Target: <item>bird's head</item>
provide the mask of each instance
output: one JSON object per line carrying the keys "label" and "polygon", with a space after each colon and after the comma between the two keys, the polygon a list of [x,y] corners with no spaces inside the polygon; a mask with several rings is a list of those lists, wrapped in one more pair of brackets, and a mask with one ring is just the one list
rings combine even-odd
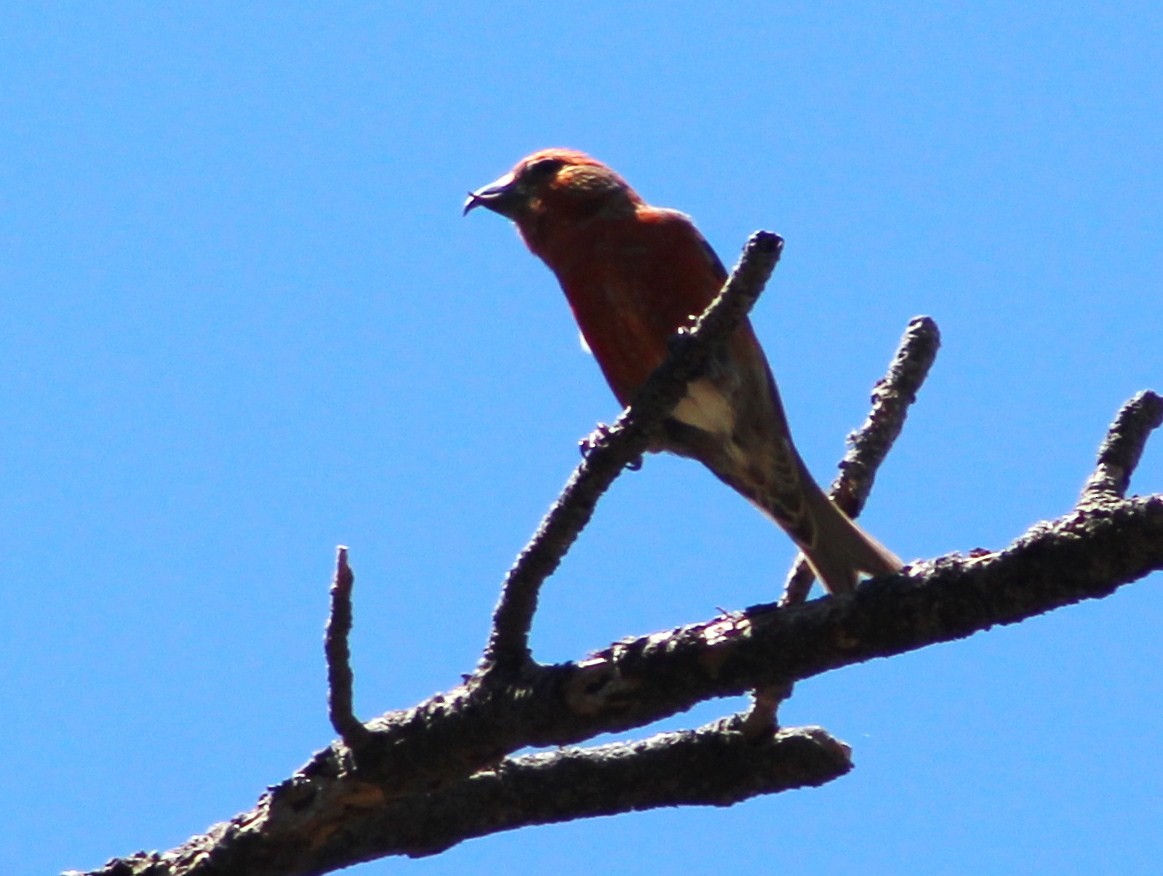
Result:
{"label": "bird's head", "polygon": [[597,160],[579,151],[561,148],[551,148],[538,151],[524,158],[508,173],[491,183],[469,194],[464,206],[464,213],[482,206],[514,221],[527,240],[548,222],[584,221],[599,215],[609,216],[630,214],[643,201],[620,175]]}

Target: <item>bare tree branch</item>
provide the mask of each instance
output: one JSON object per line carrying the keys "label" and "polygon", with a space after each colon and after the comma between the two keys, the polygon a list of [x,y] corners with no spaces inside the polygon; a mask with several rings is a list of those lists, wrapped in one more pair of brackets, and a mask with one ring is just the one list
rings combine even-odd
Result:
{"label": "bare tree branch", "polygon": [[614,729],[646,723],[710,697],[739,694],[754,686],[804,680],[838,668],[965,637],[999,624],[1011,624],[1086,599],[1106,597],[1118,588],[1163,567],[1163,495],[1122,501],[1100,509],[1076,509],[1056,521],[1038,524],[1005,549],[982,556],[951,555],[912,565],[907,571],[866,583],[851,595],[828,597],[788,609],[768,604],[664,634],[622,641],[579,664],[569,688],[573,710],[599,720],[618,721]]}
{"label": "bare tree branch", "polygon": [[1163,398],[1149,389],[1136,395],[1123,406],[1112,424],[1100,449],[1097,468],[1084,485],[1079,502],[1079,506],[1104,502],[1123,498],[1151,431],[1163,424]]}
{"label": "bare tree branch", "polygon": [[353,704],[353,674],[351,669],[348,640],[352,624],[352,611],[351,596],[355,577],[348,563],[347,547],[341,546],[337,550],[336,570],[330,592],[331,604],[328,622],[326,626],[324,647],[328,673],[329,695],[329,717],[333,727],[349,748],[356,749],[368,738],[368,731],[354,715]]}
{"label": "bare tree branch", "polygon": [[[568,749],[508,759],[495,770],[484,771],[433,795],[423,806],[404,800],[377,812],[374,826],[353,838],[360,847],[348,849],[337,863],[345,866],[355,852],[361,861],[399,853],[415,857],[435,854],[469,838],[530,826],[679,805],[728,806],[755,796],[819,785],[843,775],[851,769],[850,749],[819,728],[799,728],[783,732],[757,745],[736,732],[726,732],[717,725],[696,730],[661,734],[631,746],[616,744],[584,749]],[[671,779],[659,786],[658,776],[667,775]]]}
{"label": "bare tree branch", "polygon": [[[631,747],[619,744],[583,749],[569,749],[518,757],[434,793],[385,803],[368,796],[352,809],[350,824],[336,822],[273,844],[247,843],[247,831],[260,825],[233,821],[217,840],[233,835],[233,843],[219,842],[212,855],[192,844],[164,855],[143,852],[108,864],[96,873],[113,876],[170,876],[180,873],[265,875],[322,873],[390,855],[423,856],[437,854],[467,839],[530,826],[679,805],[728,806],[755,796],[819,785],[843,775],[851,769],[850,748],[816,727],[788,729],[759,744],[716,724],[696,730],[660,734]],[[659,774],[671,777],[661,788],[656,781]]]}

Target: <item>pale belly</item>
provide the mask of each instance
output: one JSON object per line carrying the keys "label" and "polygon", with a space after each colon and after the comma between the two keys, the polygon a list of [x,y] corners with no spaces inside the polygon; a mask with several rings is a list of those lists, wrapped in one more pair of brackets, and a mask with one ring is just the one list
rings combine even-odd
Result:
{"label": "pale belly", "polygon": [[729,402],[719,391],[710,380],[704,378],[691,382],[688,387],[688,393],[675,407],[672,416],[682,422],[708,432],[728,437],[733,433],[735,425],[735,417]]}

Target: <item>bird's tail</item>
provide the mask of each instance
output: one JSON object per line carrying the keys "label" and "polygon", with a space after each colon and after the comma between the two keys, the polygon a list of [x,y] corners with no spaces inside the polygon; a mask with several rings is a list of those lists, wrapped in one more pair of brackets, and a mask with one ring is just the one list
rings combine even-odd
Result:
{"label": "bird's tail", "polygon": [[872,575],[888,574],[900,570],[903,564],[900,559],[857,525],[822,492],[816,484],[804,484],[803,498],[805,503],[802,521],[805,525],[798,527],[798,532],[792,534],[812,569],[824,587],[831,593],[848,593],[855,589],[860,573]]}

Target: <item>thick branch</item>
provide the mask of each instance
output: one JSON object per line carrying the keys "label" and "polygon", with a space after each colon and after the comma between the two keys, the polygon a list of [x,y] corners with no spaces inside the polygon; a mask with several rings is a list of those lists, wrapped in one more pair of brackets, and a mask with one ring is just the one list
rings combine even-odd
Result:
{"label": "thick branch", "polygon": [[722,344],[749,311],[763,289],[781,254],[783,242],[776,234],[759,231],[746,243],[740,260],[721,291],[690,331],[676,336],[667,360],[653,373],[615,424],[592,439],[589,452],[574,472],[562,492],[505,578],[483,663],[510,673],[528,662],[528,638],[542,583],[553,573],[593,513],[597,502],[623,469],[646,452],[650,437],[686,392],[686,384],[700,373],[718,345]]}
{"label": "thick branch", "polygon": [[359,845],[342,850],[339,866],[353,860],[367,860],[400,853],[415,857],[438,853],[466,839],[523,827],[679,805],[731,805],[758,795],[820,785],[846,774],[851,768],[850,749],[818,727],[785,730],[759,745],[713,724],[700,730],[666,733],[638,743],[554,751],[506,760],[497,769],[484,771],[422,800],[404,800],[381,810],[352,838]]}
{"label": "thick branch", "polygon": [[846,774],[852,767],[849,747],[817,727],[787,729],[758,744],[718,723],[700,729],[660,734],[642,742],[557,751],[514,758],[434,793],[410,796],[384,804],[369,797],[345,812],[346,822],[281,844],[259,846],[244,839],[258,825],[236,818],[222,834],[234,832],[235,840],[216,854],[213,863],[191,844],[164,855],[140,853],[95,871],[106,876],[171,876],[181,873],[245,874],[249,876],[280,876],[322,873],[390,855],[426,856],[436,854],[464,840],[523,827],[679,805],[728,806],[758,795],[820,785]]}

